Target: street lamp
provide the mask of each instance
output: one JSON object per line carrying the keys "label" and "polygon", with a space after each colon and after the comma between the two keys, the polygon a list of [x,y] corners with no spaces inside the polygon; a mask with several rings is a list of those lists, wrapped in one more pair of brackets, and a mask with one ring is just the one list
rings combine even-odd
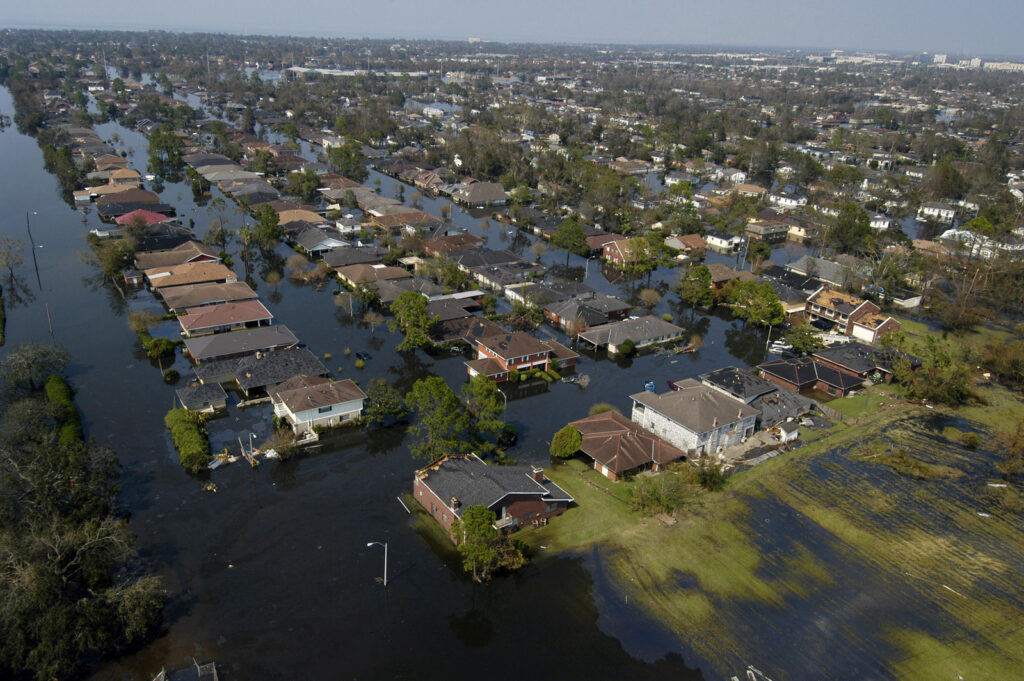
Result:
{"label": "street lamp", "polygon": [[503,400],[503,410],[502,414],[504,415],[505,412],[507,408],[507,397],[505,393],[499,388],[497,388],[497,392],[502,396]]}
{"label": "street lamp", "polygon": [[375,545],[382,546],[384,549],[384,565],[383,582],[383,586],[387,587],[387,563],[388,547],[387,542],[370,542],[366,544],[367,547],[371,547]]}

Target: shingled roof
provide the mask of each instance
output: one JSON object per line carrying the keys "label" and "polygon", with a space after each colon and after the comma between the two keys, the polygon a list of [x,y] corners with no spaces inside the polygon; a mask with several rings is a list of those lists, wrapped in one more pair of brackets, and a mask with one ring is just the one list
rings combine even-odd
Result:
{"label": "shingled roof", "polygon": [[319,376],[297,375],[280,384],[271,392],[272,402],[282,403],[293,413],[366,398],[366,394],[350,379],[335,381]]}
{"label": "shingled roof", "polygon": [[608,411],[570,423],[580,432],[582,439],[580,450],[585,454],[617,475],[628,472],[649,464],[663,465],[685,457],[685,452],[665,442],[636,423],[616,411]]}

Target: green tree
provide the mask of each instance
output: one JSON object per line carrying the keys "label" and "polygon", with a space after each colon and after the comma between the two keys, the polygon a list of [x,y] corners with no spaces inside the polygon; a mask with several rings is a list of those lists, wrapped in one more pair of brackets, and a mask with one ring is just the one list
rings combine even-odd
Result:
{"label": "green tree", "polygon": [[749,244],[745,258],[746,261],[751,263],[754,269],[757,270],[763,262],[771,257],[772,250],[770,245],[763,241],[753,241]]}
{"label": "green tree", "polygon": [[784,337],[786,342],[792,346],[795,353],[803,355],[808,355],[823,347],[823,343],[820,338],[816,329],[809,322],[790,327]]}
{"label": "green tree", "polygon": [[710,270],[706,265],[699,265],[690,269],[679,281],[678,290],[681,300],[690,305],[692,309],[698,306],[705,308],[711,308],[713,301],[712,278]]}
{"label": "green tree", "polygon": [[464,510],[460,519],[455,521],[452,530],[458,544],[458,550],[463,560],[463,568],[470,573],[475,581],[486,581],[498,562],[499,555],[495,545],[497,531],[494,527],[496,517],[494,512],[484,506],[471,506]]}
{"label": "green tree", "polygon": [[385,379],[378,378],[371,380],[366,391],[367,399],[367,405],[364,410],[364,414],[369,424],[381,423],[391,419],[397,421],[404,419],[408,415],[408,411],[401,395],[396,389],[388,385]]}
{"label": "green tree", "polygon": [[409,351],[417,348],[433,346],[433,342],[430,337],[431,330],[439,318],[428,311],[426,298],[414,291],[406,291],[399,295],[391,305],[390,309],[395,318],[389,325],[392,331],[399,330],[405,334],[405,338],[397,348],[401,352]]}
{"label": "green tree", "polygon": [[[279,241],[283,233],[279,223],[280,217],[276,210],[268,204],[261,204],[254,212],[256,223],[252,231],[253,241],[264,252],[272,251]],[[241,228],[239,234],[240,238],[242,234]]]}
{"label": "green tree", "polygon": [[566,459],[573,457],[579,450],[582,443],[582,438],[581,434],[577,428],[571,424],[567,424],[555,434],[551,441],[550,450],[550,455],[557,458]]}
{"label": "green tree", "polygon": [[570,254],[576,254],[582,256],[587,255],[586,233],[583,228],[575,217],[570,217],[562,222],[556,229],[552,235],[551,242],[553,247],[567,251],[566,265],[568,265]]}
{"label": "green tree", "polygon": [[753,281],[746,281],[740,283],[733,288],[729,298],[734,316],[748,323],[766,326],[774,326],[783,322],[785,316],[783,308],[776,293],[769,283],[764,283]]}
{"label": "green tree", "polygon": [[828,248],[839,253],[869,253],[874,249],[875,241],[875,235],[870,226],[870,217],[862,207],[854,203],[846,203],[841,209],[834,228],[828,232],[827,237]]}
{"label": "green tree", "polygon": [[287,183],[284,188],[284,192],[290,195],[297,196],[310,203],[315,200],[320,182],[316,172],[311,169],[307,169],[302,171],[291,172],[286,176]]}
{"label": "green tree", "polygon": [[505,402],[501,395],[497,386],[492,380],[481,374],[472,377],[463,387],[461,391],[471,418],[471,424],[470,428],[478,445],[488,449],[490,444],[482,439],[485,437],[497,438],[504,426],[501,416],[504,410]]}
{"label": "green tree", "polygon": [[241,123],[242,131],[248,134],[254,134],[255,130],[255,116],[252,108],[247,106],[243,112]]}
{"label": "green tree", "polygon": [[431,460],[450,454],[463,454],[469,451],[467,436],[470,426],[470,415],[459,398],[442,378],[434,376],[417,380],[405,398],[406,407],[417,417],[408,430],[412,438],[409,448],[413,457]]}
{"label": "green tree", "polygon": [[905,395],[912,399],[920,399],[955,407],[967,401],[971,395],[971,384],[970,369],[964,358],[957,355],[946,342],[934,335],[928,335],[916,350],[916,354],[922,358],[922,365],[917,370],[913,369],[905,357],[898,360],[894,369],[894,377],[902,385]]}
{"label": "green tree", "polygon": [[360,183],[364,182],[369,174],[366,168],[366,156],[362,153],[360,144],[354,140],[347,140],[344,144],[337,146],[332,146],[327,153],[328,164],[331,170]]}

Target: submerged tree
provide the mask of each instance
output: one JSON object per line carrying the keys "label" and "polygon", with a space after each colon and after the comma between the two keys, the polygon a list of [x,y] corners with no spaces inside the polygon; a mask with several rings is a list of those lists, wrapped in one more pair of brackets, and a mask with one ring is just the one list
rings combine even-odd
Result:
{"label": "submerged tree", "polygon": [[469,414],[462,402],[441,377],[434,376],[417,380],[405,399],[406,407],[417,416],[409,431],[412,438],[409,448],[413,457],[432,460],[448,454],[462,454],[470,452],[470,445],[467,436],[471,423]]}

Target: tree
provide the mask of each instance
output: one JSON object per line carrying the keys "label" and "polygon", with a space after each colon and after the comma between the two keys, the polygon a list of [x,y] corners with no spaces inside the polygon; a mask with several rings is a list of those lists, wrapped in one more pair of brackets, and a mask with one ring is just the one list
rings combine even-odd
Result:
{"label": "tree", "polygon": [[340,146],[332,146],[327,153],[328,164],[332,171],[337,172],[357,182],[363,182],[369,175],[366,165],[366,159],[361,150],[361,146],[356,140],[348,140]]}
{"label": "tree", "polygon": [[544,253],[547,251],[547,244],[543,241],[535,241],[530,247],[531,252],[535,255],[535,260],[539,262]]}
{"label": "tree", "polygon": [[681,300],[690,305],[692,309],[698,306],[705,308],[711,308],[713,301],[712,276],[709,268],[705,265],[699,265],[690,269],[679,281],[678,290]]}
{"label": "tree", "polygon": [[817,330],[809,323],[805,323],[791,327],[786,333],[784,337],[786,342],[792,346],[795,353],[802,355],[808,355],[823,347],[823,343],[818,334]]}
{"label": "tree", "polygon": [[14,278],[14,270],[22,264],[23,260],[23,242],[19,239],[15,239],[5,233],[0,236],[0,268],[6,269],[9,274],[9,280],[13,286]]}
{"label": "tree", "polygon": [[408,411],[401,395],[396,389],[388,385],[385,379],[379,378],[371,380],[366,391],[367,403],[364,414],[369,424],[380,423],[390,419],[400,421],[408,416]]}
{"label": "tree", "polygon": [[69,353],[62,346],[28,343],[11,348],[0,360],[0,377],[11,387],[32,390],[40,388],[50,374],[61,373],[70,361]]}
{"label": "tree", "polygon": [[406,291],[399,295],[391,305],[390,309],[395,318],[389,325],[392,331],[399,330],[405,334],[405,338],[397,348],[401,352],[409,351],[417,348],[433,346],[433,342],[430,337],[430,331],[439,318],[428,311],[426,298],[417,292],[413,291]]}
{"label": "tree", "polygon": [[470,428],[475,437],[476,444],[485,446],[489,444],[482,440],[484,436],[497,438],[504,426],[501,416],[505,407],[505,399],[501,395],[497,386],[492,380],[481,374],[472,377],[463,387],[461,391],[471,418]]}
{"label": "tree", "polygon": [[474,581],[485,581],[498,562],[499,555],[494,545],[498,533],[494,526],[496,518],[494,511],[482,506],[471,506],[464,510],[461,517],[453,525],[452,530],[458,544],[458,550],[463,559],[463,568],[472,574]]}
{"label": "tree", "polygon": [[834,228],[827,233],[827,244],[830,249],[839,253],[869,253],[874,250],[875,242],[875,235],[870,226],[870,217],[862,207],[854,203],[846,203],[841,209]]}
{"label": "tree", "polygon": [[[262,204],[253,212],[257,222],[252,232],[253,241],[261,250],[267,252],[273,250],[283,234],[279,224],[279,215],[275,209],[267,204]],[[242,234],[241,228],[239,234],[240,238]]]}
{"label": "tree", "polygon": [[894,377],[902,386],[907,398],[926,400],[954,407],[964,403],[971,395],[970,369],[963,357],[957,357],[946,342],[934,335],[927,335],[915,353],[921,357],[922,365],[915,371],[905,357],[898,360],[894,369]]}
{"label": "tree", "polygon": [[744,281],[732,288],[729,298],[734,316],[748,323],[766,326],[774,326],[783,322],[785,317],[784,310],[775,291],[768,282]]}
{"label": "tree", "polygon": [[383,316],[374,310],[367,310],[363,316],[363,321],[371,329],[371,336],[373,336],[375,328],[381,324],[384,320]]}
{"label": "tree", "polygon": [[311,168],[301,171],[292,172],[287,175],[287,183],[284,189],[284,192],[291,195],[300,197],[307,202],[311,202],[315,200],[320,183],[317,174]]}
{"label": "tree", "polygon": [[251,107],[246,107],[242,115],[241,127],[243,132],[250,134],[254,134],[255,130],[255,116]]}
{"label": "tree", "polygon": [[582,438],[581,434],[577,428],[571,424],[567,424],[554,435],[551,442],[550,450],[551,456],[563,459],[567,459],[573,457],[579,450],[582,442]]}
{"label": "tree", "polygon": [[433,376],[417,380],[405,398],[406,407],[417,416],[409,431],[413,438],[409,448],[413,457],[433,460],[448,454],[463,454],[470,451],[466,436],[470,426],[470,416],[462,402],[442,378]]}
{"label": "tree", "polygon": [[758,270],[763,262],[771,257],[772,250],[770,245],[763,241],[753,241],[749,244],[745,258],[752,265],[752,269]]}
{"label": "tree", "polygon": [[575,217],[570,217],[562,222],[556,229],[551,238],[551,243],[553,247],[567,251],[566,265],[568,265],[570,253],[585,256],[587,252],[586,233]]}
{"label": "tree", "polygon": [[660,294],[654,288],[646,288],[640,291],[639,296],[642,305],[649,310],[658,304],[661,298]]}

